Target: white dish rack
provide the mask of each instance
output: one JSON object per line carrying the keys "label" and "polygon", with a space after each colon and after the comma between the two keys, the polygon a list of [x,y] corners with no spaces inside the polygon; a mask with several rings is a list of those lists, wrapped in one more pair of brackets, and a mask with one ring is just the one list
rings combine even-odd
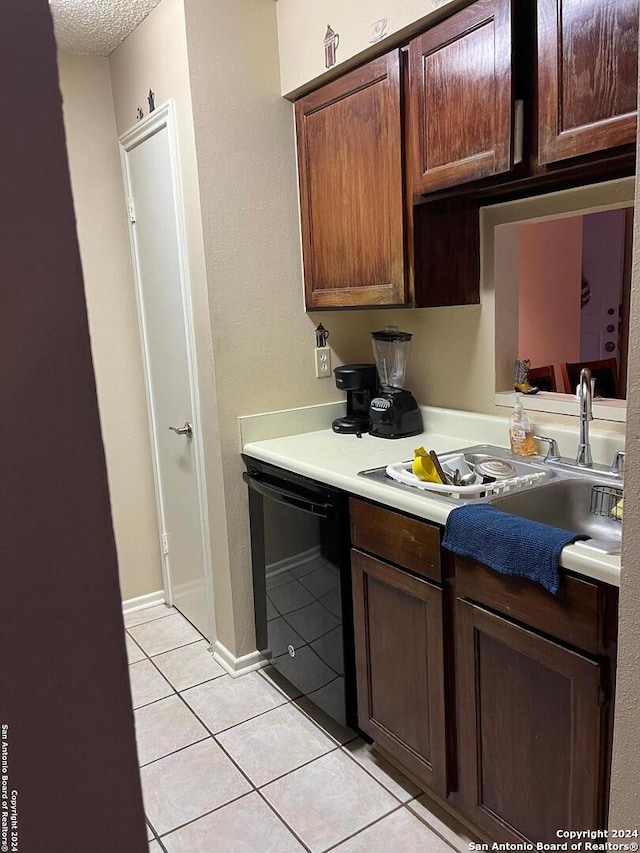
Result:
{"label": "white dish rack", "polygon": [[543,471],[528,473],[505,479],[497,479],[492,482],[481,482],[465,486],[455,486],[448,484],[440,484],[419,480],[412,471],[412,461],[389,464],[386,468],[386,474],[391,478],[401,483],[426,491],[462,498],[484,496],[503,493],[526,486],[546,477],[547,473]]}

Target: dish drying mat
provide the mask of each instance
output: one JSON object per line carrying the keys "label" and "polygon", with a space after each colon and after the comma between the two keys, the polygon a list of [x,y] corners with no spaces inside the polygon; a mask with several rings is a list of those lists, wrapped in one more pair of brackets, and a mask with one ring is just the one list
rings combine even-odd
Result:
{"label": "dish drying mat", "polygon": [[545,471],[522,474],[511,478],[501,479],[486,483],[482,482],[465,486],[453,486],[449,484],[439,484],[419,480],[412,471],[412,461],[389,464],[386,468],[386,474],[391,478],[401,483],[426,491],[460,497],[459,498],[484,496],[503,493],[529,485],[547,476]]}

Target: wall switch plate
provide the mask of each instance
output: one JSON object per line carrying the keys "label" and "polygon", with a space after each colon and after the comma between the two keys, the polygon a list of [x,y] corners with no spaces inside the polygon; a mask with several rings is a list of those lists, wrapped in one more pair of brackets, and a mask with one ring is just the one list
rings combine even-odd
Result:
{"label": "wall switch plate", "polygon": [[329,347],[315,347],[315,368],[316,378],[327,378],[331,376],[331,351]]}

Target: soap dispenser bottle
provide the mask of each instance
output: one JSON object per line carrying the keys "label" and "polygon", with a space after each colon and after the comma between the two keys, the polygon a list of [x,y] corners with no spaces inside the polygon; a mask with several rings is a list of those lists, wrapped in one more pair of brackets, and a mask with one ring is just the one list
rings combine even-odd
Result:
{"label": "soap dispenser bottle", "polygon": [[536,454],[537,450],[533,434],[533,429],[530,421],[527,415],[524,411],[522,401],[520,395],[517,395],[513,411],[510,420],[509,429],[510,445],[512,453],[519,456],[530,456]]}

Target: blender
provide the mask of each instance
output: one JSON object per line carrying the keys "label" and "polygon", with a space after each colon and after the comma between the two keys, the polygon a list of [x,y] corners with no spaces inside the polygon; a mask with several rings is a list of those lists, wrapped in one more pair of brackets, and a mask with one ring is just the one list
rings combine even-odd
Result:
{"label": "blender", "polygon": [[370,403],[371,435],[387,438],[401,438],[419,434],[423,430],[421,414],[416,401],[412,394],[402,387],[408,362],[410,345],[413,334],[399,331],[397,326],[388,326],[386,329],[372,333],[372,346],[380,383],[380,390]]}

